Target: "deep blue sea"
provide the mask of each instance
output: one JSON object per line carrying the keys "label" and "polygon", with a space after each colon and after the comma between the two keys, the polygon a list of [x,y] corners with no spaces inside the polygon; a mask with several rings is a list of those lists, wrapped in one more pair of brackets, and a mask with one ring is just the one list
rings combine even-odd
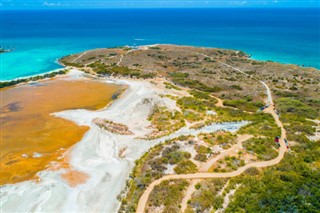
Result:
{"label": "deep blue sea", "polygon": [[1,11],[1,36],[1,46],[7,48],[14,47],[15,51],[9,53],[1,54],[1,80],[5,80],[47,72],[60,67],[55,61],[62,56],[83,51],[87,49],[128,45],[140,45],[160,43],[239,49],[251,54],[254,59],[278,61],[284,63],[290,63],[320,68],[320,8],[316,9],[115,9],[93,10],[55,10]]}

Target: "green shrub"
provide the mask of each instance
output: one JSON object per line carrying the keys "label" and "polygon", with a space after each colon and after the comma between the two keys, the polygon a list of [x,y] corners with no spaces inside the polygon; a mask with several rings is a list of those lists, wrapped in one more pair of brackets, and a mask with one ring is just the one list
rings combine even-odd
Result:
{"label": "green shrub", "polygon": [[210,99],[210,96],[205,92],[203,92],[195,90],[192,90],[188,92],[196,98],[201,99]]}
{"label": "green shrub", "polygon": [[174,171],[178,174],[185,174],[194,173],[198,171],[197,168],[197,167],[192,161],[188,160],[185,160],[181,162],[174,168]]}
{"label": "green shrub", "polygon": [[187,73],[177,72],[173,72],[169,74],[171,76],[169,77],[176,78],[186,78],[190,75]]}
{"label": "green shrub", "polygon": [[164,82],[165,85],[167,89],[169,89],[182,90],[180,88],[174,85],[167,82]]}
{"label": "green shrub", "polygon": [[233,85],[229,87],[232,89],[239,90],[243,90],[241,86],[237,85]]}
{"label": "green shrub", "polygon": [[177,84],[181,86],[186,87],[193,89],[195,89],[206,92],[218,92],[222,90],[223,89],[217,86],[212,86],[210,87],[197,80],[193,80],[186,78],[190,75],[187,73],[176,73],[174,74],[170,73],[171,78],[172,76],[172,81]]}
{"label": "green shrub", "polygon": [[195,149],[198,154],[208,154],[212,152],[210,148],[202,145],[197,145],[196,144]]}
{"label": "green shrub", "polygon": [[178,99],[177,103],[181,109],[185,110],[188,109],[195,110],[195,111],[204,113],[207,110],[212,109],[215,107],[215,103],[218,102],[214,99],[211,99],[207,100],[199,99],[191,97],[183,97],[179,99]]}
{"label": "green shrub", "polygon": [[161,48],[157,46],[151,46],[149,47],[148,48],[148,49],[155,50],[160,50]]}
{"label": "green shrub", "polygon": [[201,184],[199,182],[198,188],[197,192],[193,194],[191,199],[189,203],[188,202],[188,207],[194,209],[196,213],[197,212],[209,212],[221,208],[223,203],[223,197],[218,195],[218,194],[226,183],[228,179],[214,179],[210,180],[202,181]]}
{"label": "green shrub", "polygon": [[189,152],[185,152],[177,150],[175,151],[169,149],[171,148],[167,148],[163,151],[162,155],[164,162],[168,163],[172,165],[176,164],[186,159],[188,159],[192,156],[191,155]]}
{"label": "green shrub", "polygon": [[320,195],[319,191],[320,185],[320,171],[317,165],[320,161],[320,144],[308,141],[303,144],[294,146],[294,153],[287,153],[280,163],[276,166],[264,168],[263,171],[258,174],[254,171],[254,176],[249,172],[233,179],[233,181],[242,185],[237,190],[227,208],[225,212],[229,213],[234,212],[317,212],[320,207]]}
{"label": "green shrub", "polygon": [[184,191],[187,187],[189,183],[185,180],[173,180],[171,181],[164,181],[157,185],[151,193],[148,201],[147,206],[152,206],[157,207],[164,206],[163,212],[178,213],[180,212],[180,205],[182,201],[184,195]]}
{"label": "green shrub", "polygon": [[153,78],[157,75],[154,73],[140,73],[142,72],[136,69],[131,69],[127,67],[123,66],[109,65],[104,64],[98,61],[88,65],[88,66],[92,68],[94,72],[98,73],[96,74],[110,75],[114,75],[127,76],[140,78],[140,77],[145,79],[152,78]]}
{"label": "green shrub", "polygon": [[266,137],[268,138],[252,138],[244,142],[243,145],[247,150],[252,152],[256,154],[260,160],[270,160],[276,157],[278,154],[276,150],[278,148],[274,141],[274,139],[270,137]]}
{"label": "green shrub", "polygon": [[195,186],[195,189],[198,190],[201,188],[201,184],[199,183],[198,182]]}
{"label": "green shrub", "polygon": [[318,117],[319,115],[319,113],[314,109],[300,101],[290,98],[280,98],[276,100],[276,104],[277,108],[280,113],[287,113],[305,117],[308,118],[314,119]]}
{"label": "green shrub", "polygon": [[196,154],[194,159],[201,162],[206,162],[207,160],[207,155],[203,154]]}
{"label": "green shrub", "polygon": [[43,74],[44,75],[39,75],[31,77],[23,78],[10,81],[4,81],[0,82],[0,88],[2,88],[16,85],[21,83],[25,83],[31,81],[36,81],[47,78],[51,78],[57,75],[60,75],[65,74],[69,71],[65,70],[62,70],[54,72]]}
{"label": "green shrub", "polygon": [[242,99],[228,100],[224,100],[223,103],[226,106],[228,106],[236,108],[247,111],[256,111],[265,104],[259,101],[253,101],[248,97],[245,98],[247,99]]}

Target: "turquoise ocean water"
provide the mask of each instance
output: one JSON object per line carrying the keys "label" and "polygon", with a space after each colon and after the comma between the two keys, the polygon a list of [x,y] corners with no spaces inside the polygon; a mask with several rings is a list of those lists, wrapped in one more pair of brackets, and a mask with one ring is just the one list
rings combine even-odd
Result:
{"label": "turquoise ocean water", "polygon": [[284,63],[290,63],[320,68],[320,9],[148,9],[106,9],[104,10],[66,10],[2,11],[1,30],[1,46],[5,48],[15,47],[15,51],[9,53],[1,54],[1,80],[6,80],[43,73],[60,68],[56,61],[59,57],[93,48],[110,47],[129,45],[142,45],[159,43],[189,45],[226,48],[243,50],[252,55],[253,59],[278,61]]}

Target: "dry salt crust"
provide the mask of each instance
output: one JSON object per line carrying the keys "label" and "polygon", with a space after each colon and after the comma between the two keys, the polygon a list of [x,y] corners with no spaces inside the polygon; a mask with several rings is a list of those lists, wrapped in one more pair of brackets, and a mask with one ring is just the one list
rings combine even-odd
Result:
{"label": "dry salt crust", "polygon": [[[170,108],[176,107],[172,100],[167,98],[161,98],[159,95],[163,93],[148,81],[104,79],[107,82],[112,82],[120,84],[124,84],[129,87],[120,98],[107,108],[97,111],[90,111],[81,109],[58,112],[53,115],[70,120],[80,125],[86,125],[91,128],[85,135],[81,141],[76,144],[70,152],[70,164],[72,168],[89,176],[87,181],[72,188],[61,176],[67,170],[61,169],[55,171],[45,170],[38,173],[40,180],[39,182],[31,181],[5,185],[0,188],[1,192],[0,205],[1,212],[116,212],[120,205],[117,197],[125,187],[125,183],[134,165],[134,161],[142,156],[151,147],[168,139],[172,139],[182,135],[195,135],[201,132],[207,133],[220,130],[224,130],[234,132],[249,122],[215,124],[196,130],[185,127],[170,135],[162,138],[148,141],[136,138],[144,136],[153,131],[147,127],[151,125],[147,118],[152,109],[154,104],[163,104]],[[134,135],[118,135],[101,129],[92,122],[96,118],[105,118],[109,120],[127,125]],[[84,78],[83,74],[74,70],[67,75],[72,79],[79,78]],[[119,150],[127,146],[123,159],[119,157]]]}

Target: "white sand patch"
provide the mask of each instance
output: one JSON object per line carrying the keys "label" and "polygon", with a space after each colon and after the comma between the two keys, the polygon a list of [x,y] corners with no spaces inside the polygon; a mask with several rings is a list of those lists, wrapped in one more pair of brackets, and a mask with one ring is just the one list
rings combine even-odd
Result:
{"label": "white sand patch", "polygon": [[181,113],[181,109],[177,106],[176,101],[171,99],[167,97],[164,97],[163,99],[166,107],[170,109],[180,111]]}
{"label": "white sand patch", "polygon": [[195,146],[194,142],[193,144],[189,144],[188,141],[177,141],[177,144],[180,146],[180,150],[187,152],[189,152],[191,154],[191,158],[194,158],[197,153],[194,147]]}
{"label": "white sand patch", "polygon": [[218,193],[217,196],[221,196],[227,187],[229,183],[229,179],[227,182],[223,187]]}
{"label": "white sand patch", "polygon": [[[128,88],[122,96],[107,108],[97,111],[81,110],[70,110],[53,114],[56,116],[68,119],[80,125],[88,125],[90,129],[79,143],[78,142],[70,152],[70,164],[72,168],[89,176],[87,181],[74,187],[69,186],[67,182],[59,176],[66,171],[62,169],[55,171],[46,170],[37,174],[41,178],[41,182],[27,181],[15,184],[8,184],[1,187],[0,209],[5,212],[116,212],[120,204],[117,197],[125,186],[125,182],[134,165],[134,161],[139,158],[151,147],[167,139],[171,139],[183,135],[196,135],[202,132],[207,133],[220,130],[224,130],[233,132],[249,122],[215,124],[196,130],[185,127],[170,135],[162,138],[149,141],[135,138],[149,134],[151,130],[147,128],[150,124],[147,118],[154,104],[158,102],[163,103],[173,108],[173,104],[162,98],[158,94],[162,93],[147,81],[131,80],[118,80],[117,83],[127,84]],[[95,118],[99,117],[127,125],[134,135],[118,135],[101,129],[92,122]],[[127,147],[126,154],[122,159],[118,155],[121,147]]]}
{"label": "white sand patch", "polygon": [[63,80],[69,80],[67,81],[74,80],[78,80],[82,79],[85,80],[86,73],[83,72],[77,69],[72,69],[64,75],[59,75],[54,78],[57,78]]}
{"label": "white sand patch", "polygon": [[212,152],[215,154],[219,154],[219,153],[224,151],[224,149],[219,145],[214,145],[212,148]]}
{"label": "white sand patch", "polygon": [[217,113],[213,110],[207,110],[206,113],[208,115],[217,115]]}
{"label": "white sand patch", "polygon": [[164,172],[164,174],[175,174],[174,168],[177,166],[174,164],[175,165],[167,164],[166,167],[167,168]]}
{"label": "white sand patch", "polygon": [[309,119],[307,120],[311,121],[315,123],[315,126],[313,126],[315,129],[316,130],[314,135],[308,136],[307,135],[308,139],[310,139],[312,141],[316,141],[320,140],[320,120],[313,120]]}
{"label": "white sand patch", "polygon": [[225,210],[228,206],[232,198],[237,190],[240,186],[240,184],[237,184],[234,189],[230,190],[226,195],[224,198],[223,205],[222,203],[222,208],[217,210],[216,213],[221,213],[225,211]]}

